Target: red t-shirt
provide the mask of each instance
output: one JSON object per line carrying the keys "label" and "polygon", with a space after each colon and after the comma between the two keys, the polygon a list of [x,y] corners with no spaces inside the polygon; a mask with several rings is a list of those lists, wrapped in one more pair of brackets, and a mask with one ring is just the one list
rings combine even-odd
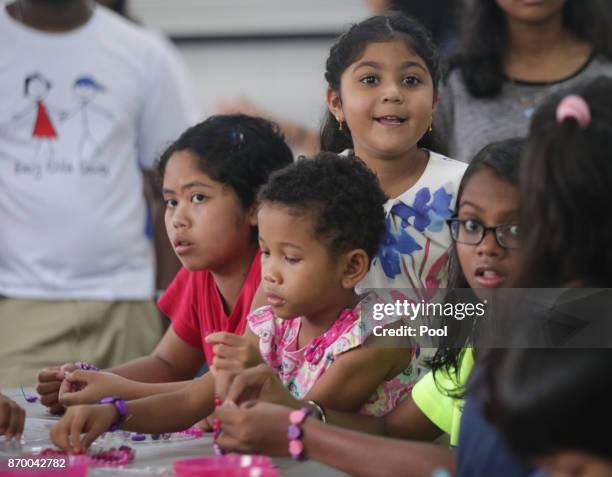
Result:
{"label": "red t-shirt", "polygon": [[176,334],[190,345],[203,349],[207,362],[212,363],[213,356],[212,345],[205,342],[205,337],[213,332],[224,331],[242,335],[246,325],[246,318],[250,311],[252,301],[261,279],[261,266],[260,251],[258,250],[254,258],[235,305],[230,316],[225,313],[222,299],[220,295],[213,277],[207,270],[192,272],[182,268],[158,301],[158,307],[172,322],[172,326]]}

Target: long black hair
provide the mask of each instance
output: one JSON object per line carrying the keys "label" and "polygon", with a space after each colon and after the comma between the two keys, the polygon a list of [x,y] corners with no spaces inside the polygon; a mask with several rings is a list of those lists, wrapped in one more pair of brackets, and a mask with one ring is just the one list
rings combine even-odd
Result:
{"label": "long black hair", "polygon": [[[440,61],[438,53],[429,33],[417,20],[399,13],[371,17],[357,24],[352,25],[337,41],[331,48],[326,63],[325,77],[329,88],[339,93],[340,89],[341,76],[348,67],[360,58],[368,44],[375,42],[384,42],[399,39],[406,41],[408,45],[425,63],[431,76],[435,94],[437,94],[440,80]],[[339,124],[331,112],[327,111],[321,133],[321,150],[338,153],[354,147],[350,131],[347,125],[343,122],[343,130],[339,131]],[[426,133],[424,137],[419,141],[418,146],[430,149],[436,148],[432,133]]]}
{"label": "long black hair", "polygon": [[[493,98],[500,94],[505,76],[503,70],[503,58],[507,45],[507,29],[505,13],[495,0],[473,0],[464,2],[461,17],[461,52],[451,61],[452,67],[458,67],[468,92],[473,96],[479,98]],[[607,0],[566,0],[562,13],[564,26],[578,37],[589,42],[596,53],[612,59],[612,4]]]}
{"label": "long black hair", "polygon": [[[612,283],[612,221],[610,217],[610,190],[612,177],[612,78],[600,77],[564,93],[552,96],[536,111],[532,123],[520,180],[521,198],[530,208],[522,212],[521,225],[524,232],[522,276],[518,278],[518,287],[551,287],[562,286],[575,282],[582,287],[609,287]],[[584,129],[575,120],[567,119],[561,123],[557,121],[556,110],[563,97],[570,92],[579,95],[589,106],[591,121]]]}
{"label": "long black hair", "polygon": [[[474,175],[484,169],[491,170],[496,176],[519,188],[519,169],[526,142],[524,138],[513,138],[491,144],[483,148],[473,159],[466,170],[458,190],[456,204],[455,217],[458,213],[459,206],[464,189]],[[473,342],[474,329],[467,329],[462,321],[450,320],[447,325],[448,336],[442,340],[435,354],[428,362],[435,376],[437,372],[441,371],[459,376],[460,365],[465,346],[472,345],[474,354],[478,354],[478,344]],[[460,265],[457,253],[456,244],[453,242],[449,263],[449,294],[446,299],[447,302],[470,299],[477,301],[476,296],[466,291],[470,287]],[[450,395],[461,397],[463,393],[462,385],[457,380],[457,390],[443,390]],[[463,293],[459,298],[455,293]],[[462,291],[453,292],[454,288]],[[464,347],[459,346],[460,342]]]}

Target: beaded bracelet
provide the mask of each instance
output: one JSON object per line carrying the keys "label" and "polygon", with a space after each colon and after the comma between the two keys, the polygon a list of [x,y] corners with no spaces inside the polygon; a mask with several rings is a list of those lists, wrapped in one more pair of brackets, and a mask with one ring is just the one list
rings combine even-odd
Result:
{"label": "beaded bracelet", "polygon": [[[110,467],[124,466],[134,460],[135,454],[134,450],[128,446],[123,445],[118,448],[112,447],[106,450],[102,450],[95,453],[87,454],[78,454],[78,456],[87,460],[91,466]],[[75,455],[64,451],[49,448],[44,449],[37,455],[43,457],[54,457],[70,456]]]}
{"label": "beaded bracelet", "polygon": [[303,408],[301,409],[292,411],[289,415],[289,421],[290,423],[287,434],[288,440],[288,449],[291,456],[294,460],[301,461],[305,460],[305,452],[304,445],[301,439],[303,435],[303,430],[301,426],[304,421],[307,417],[312,415],[312,411],[308,408]]}
{"label": "beaded bracelet", "polygon": [[94,365],[84,362],[79,361],[79,362],[74,363],[76,367],[82,370],[93,371],[100,371],[100,369]]}
{"label": "beaded bracelet", "polygon": [[117,397],[112,396],[110,397],[106,397],[98,401],[98,404],[112,404],[115,408],[118,414],[117,420],[109,427],[108,432],[112,432],[118,429],[120,425],[126,421],[127,417],[127,407],[125,401]]}

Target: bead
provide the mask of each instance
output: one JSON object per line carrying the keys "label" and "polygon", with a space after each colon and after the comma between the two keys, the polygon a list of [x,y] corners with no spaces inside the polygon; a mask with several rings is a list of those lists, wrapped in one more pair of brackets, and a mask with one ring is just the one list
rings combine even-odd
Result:
{"label": "bead", "polygon": [[291,424],[288,429],[288,431],[287,436],[289,440],[293,440],[298,439],[302,436],[302,428],[295,424]]}
{"label": "bead", "polygon": [[303,453],[304,449],[304,446],[302,441],[298,440],[293,440],[289,442],[289,451],[291,455],[296,457]]}

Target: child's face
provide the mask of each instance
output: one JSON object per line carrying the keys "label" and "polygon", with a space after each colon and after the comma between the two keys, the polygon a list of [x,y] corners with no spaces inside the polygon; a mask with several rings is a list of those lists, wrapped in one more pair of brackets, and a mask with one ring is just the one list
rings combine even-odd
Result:
{"label": "child's face", "polygon": [[260,241],[262,253],[262,285],[269,304],[278,318],[291,319],[301,316],[312,317],[332,306],[342,287],[342,261],[331,257],[326,244],[314,236],[312,218],[303,216],[293,216],[285,206],[263,203],[258,214]]}
{"label": "child's face", "polygon": [[550,477],[612,477],[612,460],[605,460],[599,457],[580,451],[565,451],[556,453],[548,457],[540,459],[533,463],[537,466],[546,469],[547,473]]}
{"label": "child's face", "polygon": [[[519,192],[517,188],[507,181],[502,179],[488,167],[483,167],[470,178],[464,188],[458,207],[458,218],[470,221],[465,223],[466,230],[473,230],[478,224],[489,227],[505,224],[518,224],[519,204]],[[492,231],[487,231],[479,245],[470,245],[456,242],[457,253],[462,270],[470,287],[474,289],[483,288],[495,288],[508,286],[509,280],[517,272],[520,255],[519,250],[501,247]]]}
{"label": "child's face", "polygon": [[541,22],[560,14],[566,0],[496,0],[498,5],[509,18],[519,21],[528,22]]}
{"label": "child's face", "polygon": [[163,194],[166,205],[165,222],[167,233],[177,255],[184,267],[192,271],[205,269],[220,272],[226,267],[230,268],[235,261],[244,259],[244,252],[248,249],[252,235],[252,226],[256,224],[255,214],[245,213],[235,192],[229,187],[212,179],[198,168],[196,157],[187,150],[173,153],[166,166],[163,181]]}
{"label": "child's face", "polygon": [[430,126],[435,103],[433,82],[425,62],[402,40],[372,43],[367,45],[361,58],[347,68],[341,78],[340,96],[332,90],[328,91],[328,105],[331,111],[337,118],[346,121],[351,131],[355,153],[361,158],[395,158],[411,151]]}

